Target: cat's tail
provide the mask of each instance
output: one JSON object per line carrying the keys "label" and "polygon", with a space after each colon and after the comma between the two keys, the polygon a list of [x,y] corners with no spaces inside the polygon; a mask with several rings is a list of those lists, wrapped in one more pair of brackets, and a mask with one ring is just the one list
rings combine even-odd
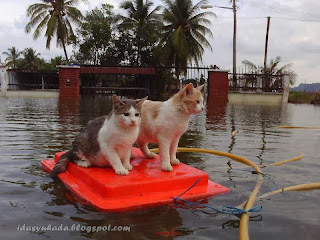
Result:
{"label": "cat's tail", "polygon": [[52,170],[49,176],[52,178],[56,177],[57,175],[58,174],[66,171],[67,168],[70,161],[69,157],[70,157],[72,150],[69,150],[69,151],[62,155],[59,160],[56,164],[54,168]]}

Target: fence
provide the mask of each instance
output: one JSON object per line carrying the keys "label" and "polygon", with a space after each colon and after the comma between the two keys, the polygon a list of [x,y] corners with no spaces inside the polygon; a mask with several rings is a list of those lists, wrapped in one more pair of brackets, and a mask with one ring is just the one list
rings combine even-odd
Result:
{"label": "fence", "polygon": [[80,95],[112,94],[116,94],[120,96],[124,96],[136,98],[148,95],[150,94],[150,81],[152,80],[150,75],[132,75],[112,74],[90,73],[81,73],[80,76]]}
{"label": "fence", "polygon": [[[141,97],[148,96],[152,98],[158,98],[165,93],[171,94],[175,92],[179,89],[179,85],[188,82],[193,82],[195,85],[204,83],[208,77],[208,67],[189,67],[177,70],[174,68],[166,67],[162,67],[154,69],[154,72],[144,73],[139,70],[136,74],[132,74],[134,69],[145,69],[143,68],[120,67],[122,66],[105,68],[96,66],[81,66],[80,71],[80,93],[83,95],[108,94],[112,94],[114,93],[118,95],[136,98]],[[90,69],[91,68],[96,68],[95,73],[88,73],[86,69]],[[179,72],[179,81],[177,80],[176,73]],[[105,73],[101,73],[102,70]]]}
{"label": "fence", "polygon": [[283,92],[283,75],[274,75],[254,74],[243,73],[241,74],[236,74],[235,79],[232,73],[229,73],[229,91],[234,92],[248,91],[255,92]]}
{"label": "fence", "polygon": [[8,72],[9,78],[8,85],[8,89],[11,90],[23,90],[44,89],[59,89],[59,76],[57,72],[58,71],[31,71],[27,70],[9,69]]}
{"label": "fence", "polygon": [[[107,94],[117,94],[121,96],[133,97],[135,98],[142,97],[147,95],[151,97],[158,98],[165,93],[169,95],[178,91],[179,87],[186,83],[192,82],[196,85],[204,84],[208,78],[208,67],[201,67],[193,66],[185,68],[176,69],[171,67],[162,67],[154,68],[151,72],[146,68],[137,68],[125,66],[120,66],[107,68],[99,66],[84,66],[80,66],[80,94],[84,95]],[[59,89],[59,75],[57,71],[35,71],[16,69],[8,69],[8,90],[25,90],[48,89]]]}

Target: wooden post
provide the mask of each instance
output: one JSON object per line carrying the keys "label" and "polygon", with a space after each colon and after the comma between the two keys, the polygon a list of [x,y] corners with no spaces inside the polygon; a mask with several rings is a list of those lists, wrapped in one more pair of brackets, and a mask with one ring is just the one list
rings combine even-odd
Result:
{"label": "wooden post", "polygon": [[236,13],[236,0],[233,0],[233,9],[234,19],[234,23],[233,40],[233,87],[235,88],[237,87],[236,70],[236,32],[237,28]]}
{"label": "wooden post", "polygon": [[268,89],[270,84],[268,80],[267,82],[267,70],[266,72],[267,68],[267,59],[268,43],[269,30],[270,22],[270,18],[272,17],[268,16],[267,19],[268,19],[267,22],[266,41],[265,39],[265,48],[264,65],[264,85],[265,91]]}

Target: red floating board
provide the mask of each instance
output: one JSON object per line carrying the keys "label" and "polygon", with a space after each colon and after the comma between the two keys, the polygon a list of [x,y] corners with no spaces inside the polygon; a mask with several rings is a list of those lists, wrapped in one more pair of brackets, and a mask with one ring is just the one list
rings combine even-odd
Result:
{"label": "red floating board", "polygon": [[[158,154],[156,159],[145,159],[143,155],[139,149],[133,147],[133,152],[136,157],[130,161],[134,169],[126,176],[117,176],[112,168],[84,168],[70,163],[67,171],[58,175],[61,180],[71,191],[91,204],[102,210],[111,211],[126,211],[141,208],[172,203],[174,198],[178,196],[187,189],[200,178],[201,179],[194,187],[180,197],[187,200],[192,200],[229,192],[228,188],[208,180],[208,174],[202,171],[182,163],[173,167],[173,172],[165,172],[161,170],[160,158]],[[45,160],[41,162],[43,167],[50,172],[60,157],[65,152],[55,153],[55,159]]]}

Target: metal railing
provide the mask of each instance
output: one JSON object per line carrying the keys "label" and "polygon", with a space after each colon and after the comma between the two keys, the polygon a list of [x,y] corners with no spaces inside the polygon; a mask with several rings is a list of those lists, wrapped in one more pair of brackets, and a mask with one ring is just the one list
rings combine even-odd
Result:
{"label": "metal railing", "polygon": [[275,75],[253,74],[245,73],[241,74],[236,74],[236,77],[234,81],[233,74],[229,72],[229,91],[234,92],[283,92],[283,75]]}
{"label": "metal railing", "polygon": [[59,89],[59,77],[57,71],[34,71],[14,69],[9,69],[8,72],[9,79],[8,84],[8,89],[11,90],[20,90],[47,89]]}

